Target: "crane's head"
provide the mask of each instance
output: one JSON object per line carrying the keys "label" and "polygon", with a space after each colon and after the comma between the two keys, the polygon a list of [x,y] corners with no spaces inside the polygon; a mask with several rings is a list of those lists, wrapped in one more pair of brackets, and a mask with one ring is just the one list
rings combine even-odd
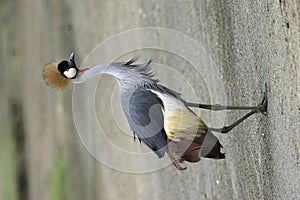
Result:
{"label": "crane's head", "polygon": [[79,73],[82,73],[88,69],[79,70],[76,65],[75,60],[75,55],[73,52],[68,60],[64,60],[57,64],[56,63],[52,63],[45,66],[43,70],[43,77],[47,84],[51,87],[55,89],[64,89],[71,86],[73,82],[73,79],[75,79]]}
{"label": "crane's head", "polygon": [[75,55],[76,54],[72,53],[69,59],[70,60],[64,60],[60,62],[57,66],[57,68],[61,75],[68,79],[72,79],[76,78],[77,75],[79,70],[78,69],[75,63]]}

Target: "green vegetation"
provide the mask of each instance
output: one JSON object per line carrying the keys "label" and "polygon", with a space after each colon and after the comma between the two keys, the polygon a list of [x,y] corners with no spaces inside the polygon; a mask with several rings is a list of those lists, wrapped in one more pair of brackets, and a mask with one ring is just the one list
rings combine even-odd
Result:
{"label": "green vegetation", "polygon": [[54,165],[49,185],[49,191],[50,199],[53,200],[64,200],[65,198],[65,193],[66,175],[65,177],[66,169],[66,162],[63,155],[61,153],[57,158]]}
{"label": "green vegetation", "polygon": [[13,200],[17,199],[17,190],[15,162],[14,157],[15,159],[14,152],[14,145],[12,135],[6,132],[2,132],[0,135],[0,158],[1,162],[0,167],[0,199],[6,199]]}

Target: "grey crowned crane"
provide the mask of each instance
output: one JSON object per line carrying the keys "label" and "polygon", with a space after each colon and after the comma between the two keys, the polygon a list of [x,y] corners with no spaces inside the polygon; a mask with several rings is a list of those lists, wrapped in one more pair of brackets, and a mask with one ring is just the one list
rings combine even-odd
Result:
{"label": "grey crowned crane", "polygon": [[[263,100],[259,106],[233,106],[211,105],[186,102],[178,93],[164,86],[159,84],[151,69],[151,60],[143,64],[134,64],[139,57],[135,57],[126,62],[118,62],[98,65],[91,68],[78,69],[75,62],[74,54],[73,52],[68,60],[64,60],[57,64],[53,63],[45,66],[43,72],[43,77],[47,84],[55,89],[63,89],[73,84],[78,84],[87,81],[91,78],[100,74],[107,74],[111,75],[117,80],[119,87],[122,107],[130,127],[133,132],[134,136],[146,145],[160,158],[167,154],[175,167],[179,170],[183,170],[187,167],[183,167],[179,164],[185,161],[190,162],[199,162],[201,157],[216,159],[225,159],[225,154],[221,152],[222,146],[217,137],[213,135],[212,131],[217,132],[226,133],[250,116],[256,113],[261,113],[266,114],[267,110],[267,99],[266,92]],[[189,107],[194,107],[218,111],[231,109],[238,110],[251,110],[245,115],[231,125],[220,128],[212,128],[207,126],[202,119],[193,112]]]}

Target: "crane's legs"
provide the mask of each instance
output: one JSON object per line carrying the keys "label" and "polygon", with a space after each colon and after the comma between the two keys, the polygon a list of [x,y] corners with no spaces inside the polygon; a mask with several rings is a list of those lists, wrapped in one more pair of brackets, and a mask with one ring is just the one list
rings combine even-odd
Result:
{"label": "crane's legs", "polygon": [[265,91],[264,96],[264,97],[261,103],[257,106],[224,106],[216,104],[216,105],[201,104],[191,103],[186,103],[187,106],[191,107],[195,107],[217,111],[222,110],[252,110],[245,115],[232,124],[228,126],[225,126],[221,128],[210,128],[209,126],[209,130],[222,133],[227,133],[243,121],[252,115],[259,112],[265,115],[267,114],[267,107],[268,103],[267,94]]}
{"label": "crane's legs", "polygon": [[207,109],[215,111],[226,110],[257,110],[264,114],[266,114],[267,110],[268,99],[267,98],[267,94],[265,91],[264,96],[264,97],[261,103],[257,106],[226,106],[217,104],[213,105],[207,104],[200,104],[196,103],[186,102],[186,105],[189,107],[194,107],[198,108]]}
{"label": "crane's legs", "polygon": [[260,111],[257,110],[253,110],[251,111],[242,117],[232,124],[228,126],[225,126],[221,128],[213,128],[209,127],[208,129],[215,132],[226,133],[228,133],[230,131],[239,124],[246,119],[252,115]]}
{"label": "crane's legs", "polygon": [[207,109],[215,111],[226,110],[259,110],[263,109],[263,105],[255,106],[226,106],[218,104],[212,105],[206,104],[202,104],[186,102],[186,105],[189,107],[194,107],[198,108]]}

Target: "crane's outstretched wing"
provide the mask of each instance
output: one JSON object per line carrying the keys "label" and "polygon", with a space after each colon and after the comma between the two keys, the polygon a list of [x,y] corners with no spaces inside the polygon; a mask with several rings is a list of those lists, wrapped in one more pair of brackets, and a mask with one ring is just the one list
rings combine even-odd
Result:
{"label": "crane's outstretched wing", "polygon": [[130,126],[135,135],[152,150],[160,158],[164,156],[165,152],[167,152],[167,136],[165,132],[164,127],[163,103],[157,95],[148,90],[143,87],[140,87],[133,91],[129,97],[122,101],[124,111]]}

